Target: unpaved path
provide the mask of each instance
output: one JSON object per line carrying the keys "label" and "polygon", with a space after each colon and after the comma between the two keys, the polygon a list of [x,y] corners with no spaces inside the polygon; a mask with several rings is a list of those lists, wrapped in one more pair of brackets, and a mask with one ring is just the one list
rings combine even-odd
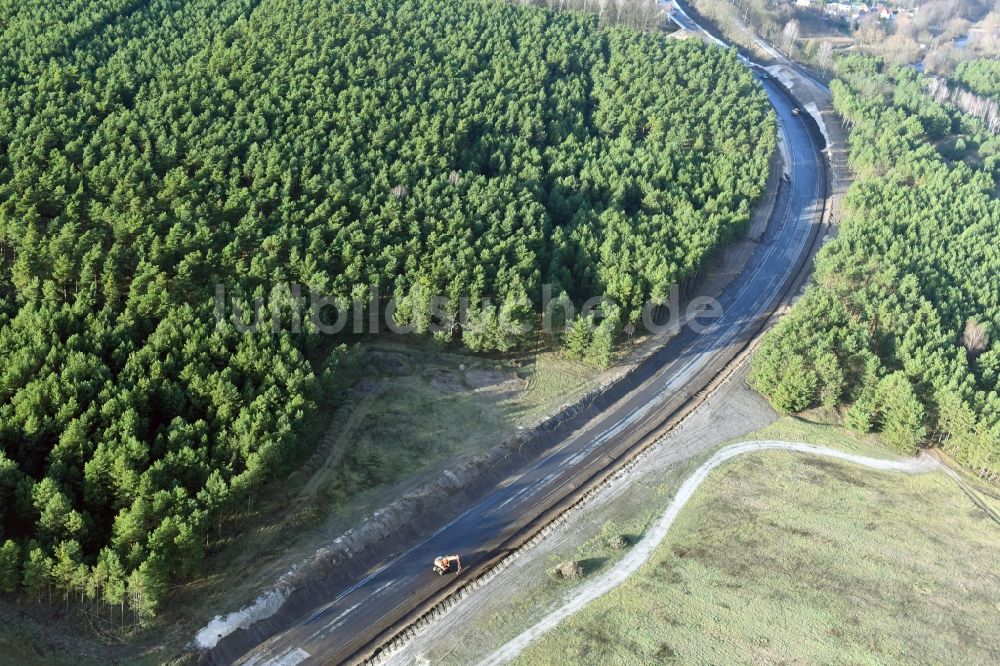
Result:
{"label": "unpaved path", "polygon": [[644,564],[663,540],[680,511],[712,470],[731,459],[747,453],[769,450],[781,450],[833,458],[876,469],[912,474],[926,472],[940,468],[940,464],[926,453],[917,459],[887,460],[867,457],[809,444],[765,440],[741,442],[722,448],[686,479],[665,511],[644,536],[614,568],[575,590],[563,605],[483,660],[479,666],[489,666],[505,663],[515,658],[533,641],[593,601],[621,584]]}
{"label": "unpaved path", "polygon": [[337,431],[329,430],[326,434],[321,444],[321,449],[328,448],[329,452],[323,463],[312,475],[309,480],[299,493],[300,500],[314,496],[321,487],[330,480],[329,476],[330,472],[342,459],[353,439],[355,433],[374,408],[376,401],[384,392],[384,386],[376,382],[370,391],[363,395],[360,402],[351,412],[343,427]]}

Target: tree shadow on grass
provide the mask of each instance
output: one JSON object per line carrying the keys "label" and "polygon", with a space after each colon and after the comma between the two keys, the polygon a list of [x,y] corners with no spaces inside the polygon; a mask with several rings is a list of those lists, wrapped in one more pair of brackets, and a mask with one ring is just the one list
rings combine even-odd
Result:
{"label": "tree shadow on grass", "polygon": [[609,558],[607,557],[595,557],[581,560],[579,562],[583,570],[583,575],[587,576],[599,570],[608,562]]}

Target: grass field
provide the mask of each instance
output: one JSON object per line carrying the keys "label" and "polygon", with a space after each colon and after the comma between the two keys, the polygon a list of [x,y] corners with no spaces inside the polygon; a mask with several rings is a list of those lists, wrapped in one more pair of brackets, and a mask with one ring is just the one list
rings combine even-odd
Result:
{"label": "grass field", "polygon": [[4,629],[0,634],[0,663],[9,664],[17,664],[21,666],[69,666],[69,664],[92,663],[88,660],[79,661],[69,655],[59,651],[57,647],[49,644],[45,637],[34,632],[31,624],[15,619],[12,623],[5,618]]}
{"label": "grass field", "polygon": [[[1000,528],[975,507],[942,472],[909,477],[781,452],[764,452],[737,459],[715,471],[684,509],[667,538],[641,572],[533,644],[519,657],[519,664],[760,663],[1000,663],[1000,638],[995,629],[1000,610]],[[756,435],[762,438],[796,439],[871,454],[870,442],[856,440],[837,429],[784,418]]]}

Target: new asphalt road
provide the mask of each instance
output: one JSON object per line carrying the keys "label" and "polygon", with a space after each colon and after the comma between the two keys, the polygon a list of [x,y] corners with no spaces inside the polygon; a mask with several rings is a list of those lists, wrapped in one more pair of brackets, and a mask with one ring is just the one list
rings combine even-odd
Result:
{"label": "new asphalt road", "polygon": [[822,217],[825,183],[821,139],[807,114],[793,112],[798,104],[771,78],[761,80],[778,115],[788,178],[781,183],[769,227],[742,273],[720,296],[722,317],[697,321],[711,326],[700,334],[687,327],[587,409],[544,434],[546,445],[532,449],[540,452],[517,472],[484,490],[482,498],[424,540],[401,552],[388,554],[385,562],[365,577],[332,591],[314,608],[295,617],[285,608],[267,622],[269,637],[254,646],[258,635],[240,630],[203,656],[210,662],[293,666],[300,663],[341,663],[364,659],[389,631],[455,581],[455,576],[437,577],[430,568],[435,555],[460,553],[466,571],[460,576],[471,575],[510,550],[537,520],[594,478],[598,478],[700,391],[754,336],[788,295],[788,288],[809,251]]}

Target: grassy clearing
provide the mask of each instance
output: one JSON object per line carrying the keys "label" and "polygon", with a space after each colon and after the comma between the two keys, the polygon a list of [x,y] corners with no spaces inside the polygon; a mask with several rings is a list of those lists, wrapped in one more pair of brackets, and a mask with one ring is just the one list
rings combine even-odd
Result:
{"label": "grassy clearing", "polygon": [[575,361],[567,360],[558,353],[552,352],[543,352],[526,358],[515,366],[515,370],[525,381],[524,391],[516,396],[500,403],[500,407],[507,418],[516,423],[528,424],[538,420],[549,414],[560,405],[572,402],[592,387],[598,372],[593,368]]}
{"label": "grassy clearing", "polygon": [[780,418],[770,425],[745,436],[743,440],[762,440],[769,439],[793,442],[801,442],[830,447],[865,456],[886,459],[897,458],[899,453],[881,444],[877,434],[861,435],[851,432],[838,424],[839,419],[832,411],[816,409],[805,414],[805,418],[788,417]]}
{"label": "grassy clearing", "polygon": [[327,504],[344,507],[357,500],[358,494],[404,481],[411,484],[427,471],[434,477],[444,468],[496,445],[520,427],[529,425],[587,390],[599,374],[595,369],[565,360],[552,351],[510,360],[496,360],[399,345],[381,345],[360,356],[363,376],[343,406],[334,415],[324,441],[312,458],[324,460],[319,466],[307,465],[297,474],[309,477],[303,488],[320,494]]}
{"label": "grassy clearing", "polygon": [[45,637],[38,636],[31,625],[17,622],[13,623],[5,622],[3,630],[0,634],[0,654],[2,663],[23,666],[67,666],[71,664],[94,663],[88,660],[80,660],[61,652],[53,646],[49,645]]}
{"label": "grassy clearing", "polygon": [[[1000,528],[974,507],[945,474],[935,473],[912,477],[860,468],[850,464],[777,452],[765,452],[741,457],[715,472],[682,512],[666,540],[639,573],[534,644],[518,659],[521,664],[601,663],[605,664],[795,662],[818,663],[997,663],[1000,659],[1000,638],[994,629],[1000,606]],[[855,440],[835,428],[784,418],[757,434],[761,438],[794,439],[870,453],[871,442]]]}
{"label": "grassy clearing", "polygon": [[213,614],[234,610],[253,599],[291,566],[410,489],[437,477],[442,471],[500,443],[520,426],[529,425],[593,387],[599,371],[561,358],[556,352],[543,352],[513,359],[497,360],[445,352],[432,347],[381,343],[355,351],[344,402],[326,420],[326,429],[315,436],[319,441],[309,459],[286,479],[278,480],[244,522],[246,531],[234,535],[206,561],[203,575],[178,589],[149,636],[166,637],[153,660],[190,640],[194,632]]}

